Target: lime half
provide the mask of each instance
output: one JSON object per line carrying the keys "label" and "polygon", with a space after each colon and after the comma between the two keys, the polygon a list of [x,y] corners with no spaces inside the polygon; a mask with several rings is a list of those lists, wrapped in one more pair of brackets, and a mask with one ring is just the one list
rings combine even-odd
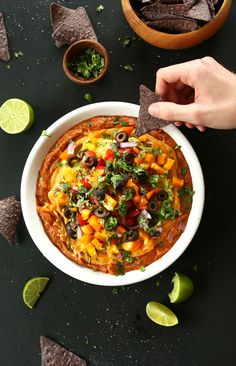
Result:
{"label": "lime half", "polygon": [[193,292],[194,287],[193,284],[192,280],[187,276],[181,273],[175,273],[175,275],[172,280],[173,285],[173,289],[169,294],[170,302],[173,303],[180,303],[185,301],[191,297]]}
{"label": "lime half", "polygon": [[148,317],[154,322],[162,326],[171,327],[169,326],[174,326],[178,324],[178,320],[175,314],[168,308],[162,304],[157,302],[149,302],[146,307],[146,312]]}
{"label": "lime half", "polygon": [[40,295],[44,290],[50,278],[46,277],[34,277],[30,279],[29,279],[24,286],[23,291],[23,300],[26,305],[30,308],[32,309],[36,303],[40,296]]}
{"label": "lime half", "polygon": [[0,127],[6,132],[10,134],[16,134],[28,130],[31,126],[34,120],[34,113],[32,107],[28,103],[24,101],[19,99],[14,98],[8,100],[1,106],[0,111]]}

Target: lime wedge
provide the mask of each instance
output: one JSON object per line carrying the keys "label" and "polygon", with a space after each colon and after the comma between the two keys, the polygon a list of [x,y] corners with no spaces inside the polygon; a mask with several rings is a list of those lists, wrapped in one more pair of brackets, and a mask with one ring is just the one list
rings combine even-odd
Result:
{"label": "lime wedge", "polygon": [[34,120],[34,113],[32,107],[28,103],[24,101],[19,99],[14,98],[8,100],[1,106],[0,111],[0,127],[6,132],[10,134],[16,134],[28,130],[31,126]]}
{"label": "lime wedge", "polygon": [[30,279],[29,279],[24,286],[23,291],[23,300],[26,305],[30,308],[32,309],[36,303],[40,296],[40,295],[44,290],[47,284],[50,279],[47,277],[34,277]]}
{"label": "lime wedge", "polygon": [[181,273],[175,273],[175,276],[173,277],[172,282],[174,285],[172,290],[169,294],[170,302],[173,303],[180,303],[185,301],[191,297],[194,288],[192,280],[187,276]]}
{"label": "lime wedge", "polygon": [[146,307],[146,312],[148,317],[154,322],[160,325],[168,327],[173,326],[178,324],[178,320],[175,314],[168,308],[160,303],[156,302],[149,302]]}

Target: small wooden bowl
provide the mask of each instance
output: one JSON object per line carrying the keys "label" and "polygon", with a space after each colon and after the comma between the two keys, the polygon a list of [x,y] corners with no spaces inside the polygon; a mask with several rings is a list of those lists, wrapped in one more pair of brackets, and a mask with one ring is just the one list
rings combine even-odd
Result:
{"label": "small wooden bowl", "polygon": [[192,47],[198,45],[212,36],[220,29],[227,17],[233,0],[224,0],[221,7],[217,13],[214,19],[202,27],[194,31],[186,33],[180,34],[173,34],[161,32],[153,29],[146,25],[136,14],[134,10],[131,5],[131,0],[121,0],[123,11],[127,21],[131,27],[142,39],[151,44],[158,47],[166,49],[184,49]]}
{"label": "small wooden bowl", "polygon": [[[68,48],[64,55],[63,60],[63,68],[66,75],[70,80],[77,84],[84,85],[86,85],[94,83],[101,79],[104,75],[108,69],[109,64],[109,60],[107,52],[105,48],[99,43],[95,41],[91,40],[82,40],[74,43]],[[81,76],[76,76],[68,67],[68,62],[73,58],[79,58],[84,51],[89,48],[96,49],[96,53],[97,52],[103,56],[105,61],[105,65],[103,69],[100,74],[96,77],[92,77],[88,79],[84,78]]]}

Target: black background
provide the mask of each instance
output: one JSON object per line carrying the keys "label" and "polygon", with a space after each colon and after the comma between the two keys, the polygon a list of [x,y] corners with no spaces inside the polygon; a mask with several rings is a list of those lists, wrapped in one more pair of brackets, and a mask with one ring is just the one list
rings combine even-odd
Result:
{"label": "black background", "polygon": [[[121,288],[115,293],[114,289],[85,284],[64,274],[47,261],[38,250],[29,236],[22,220],[19,226],[19,244],[11,248],[1,236],[0,246],[0,366],[40,366],[39,335],[45,335],[64,345],[90,362],[94,366],[164,365],[177,366],[230,366],[236,364],[235,340],[235,273],[236,244],[235,235],[235,188],[236,132],[208,130],[204,133],[182,127],[182,131],[187,137],[196,151],[202,165],[206,186],[206,197],[204,215],[199,229],[187,251],[168,269],[161,274],[142,283]],[[141,82],[154,90],[156,70],[161,67],[192,59],[210,55],[230,69],[236,71],[236,5],[234,0],[230,14],[224,26],[213,38],[201,45],[185,51],[169,51],[158,49],[137,38],[126,50],[118,39],[124,35],[134,35],[124,18],[119,0],[60,1],[61,4],[75,8],[80,5],[86,5],[89,15],[100,40],[110,53],[110,68],[104,79],[96,85],[85,87],[77,86],[67,79],[62,70],[62,59],[65,49],[57,49],[52,41],[48,0],[0,0],[0,10],[4,12],[12,54],[16,51],[22,51],[25,55],[19,59],[12,56],[9,69],[0,61],[0,105],[9,98],[17,97],[26,100],[32,105],[36,115],[35,123],[28,133],[9,135],[0,130],[0,199],[15,194],[19,199],[20,181],[25,161],[31,149],[43,130],[64,114],[87,103],[82,99],[85,92],[93,93],[95,102],[114,100],[138,103],[138,87]],[[170,306],[179,317],[179,325],[172,328],[161,327],[151,322],[145,314],[146,302],[153,300],[169,305],[167,294],[171,287],[171,279],[175,271],[181,271],[189,275],[195,282],[195,292],[191,300],[182,304]],[[44,275],[51,277],[51,282],[32,312],[22,302],[22,287],[29,277]],[[127,72],[121,67],[125,64],[134,64],[134,72]],[[106,10],[97,14],[96,7],[102,2]]]}

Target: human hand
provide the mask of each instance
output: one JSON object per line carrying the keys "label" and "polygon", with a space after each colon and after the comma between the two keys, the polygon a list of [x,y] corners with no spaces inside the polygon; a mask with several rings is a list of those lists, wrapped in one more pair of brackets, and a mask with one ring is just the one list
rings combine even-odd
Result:
{"label": "human hand", "polygon": [[206,57],[160,69],[158,69],[156,79],[156,92],[162,97],[166,99],[166,102],[160,102],[152,104],[149,108],[149,113],[153,116],[168,120],[175,121],[175,125],[180,126],[184,123],[189,128],[197,127],[200,131],[204,131],[206,127],[218,129],[227,129],[236,128],[236,76],[217,62],[212,57]]}

